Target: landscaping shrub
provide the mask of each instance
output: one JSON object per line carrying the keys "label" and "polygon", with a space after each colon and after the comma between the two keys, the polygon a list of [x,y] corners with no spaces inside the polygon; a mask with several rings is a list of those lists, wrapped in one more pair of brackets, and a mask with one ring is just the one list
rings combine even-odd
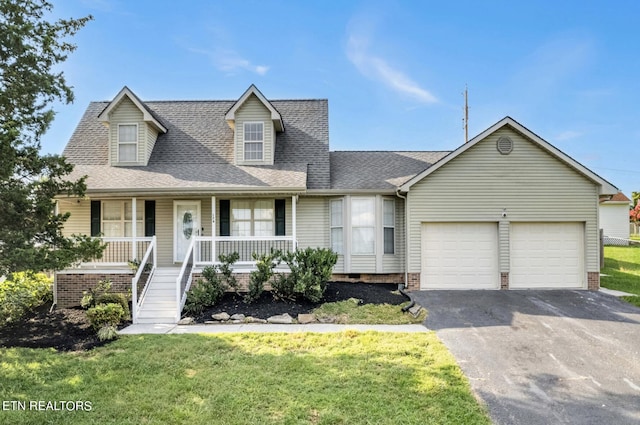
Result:
{"label": "landscaping shrub", "polygon": [[127,296],[122,293],[112,293],[110,292],[99,295],[96,299],[95,305],[114,303],[119,304],[122,306],[124,313],[124,318],[129,320],[130,316],[129,300]]}
{"label": "landscaping shrub", "polygon": [[230,287],[237,291],[238,287],[237,280],[232,274],[232,266],[239,258],[239,253],[234,253],[227,255],[220,255],[219,259],[222,264],[205,267],[202,272],[202,278],[193,283],[187,293],[187,297],[185,302],[184,311],[189,314],[200,314],[206,308],[214,305]]}
{"label": "landscaping shrub", "polygon": [[[183,311],[188,314],[201,314],[204,310],[204,309],[213,305],[219,300],[224,292],[218,283],[212,283],[209,281],[203,279],[199,279],[192,284],[188,292]],[[203,270],[203,275],[205,274],[205,270]]]}
{"label": "landscaping shrub", "polygon": [[125,314],[124,310],[120,304],[114,303],[108,303],[106,304],[99,304],[94,307],[89,308],[86,313],[90,323],[96,331],[106,325],[117,326],[122,322]]}
{"label": "landscaping shrub", "polygon": [[281,257],[288,265],[291,271],[287,277],[281,276],[277,281],[276,285],[282,293],[277,295],[287,298],[296,297],[301,297],[313,302],[318,302],[322,300],[327,283],[331,277],[332,271],[337,261],[337,254],[330,249],[318,248],[309,248],[292,252],[288,252]]}
{"label": "landscaping shrub", "polygon": [[238,285],[237,280],[233,274],[233,264],[237,262],[240,257],[236,251],[228,255],[220,254],[218,258],[220,263],[217,267],[217,272],[221,275],[222,285],[226,285],[225,291],[229,288],[233,288],[234,291],[238,292]]}
{"label": "landscaping shrub", "polygon": [[11,273],[9,278],[0,283],[0,322],[13,321],[18,320],[26,313],[33,310],[44,303],[52,301],[53,297],[52,290],[52,280],[42,273],[22,272]]}
{"label": "landscaping shrub", "polygon": [[83,296],[80,303],[82,308],[87,309],[96,306],[97,302],[96,301],[99,297],[110,292],[112,283],[109,279],[99,281],[95,287],[91,288],[90,287],[87,291],[83,291]]}
{"label": "landscaping shrub", "polygon": [[250,273],[249,280],[249,286],[247,294],[245,294],[244,299],[245,303],[250,303],[256,301],[261,295],[264,290],[264,286],[274,275],[273,269],[280,264],[282,255],[281,251],[277,251],[271,250],[270,254],[261,254],[253,253],[252,256],[256,263],[256,269]]}
{"label": "landscaping shrub", "polygon": [[125,312],[122,306],[118,303],[109,303],[105,304],[99,304],[88,309],[86,314],[92,326],[97,332],[99,340],[105,340],[114,339],[117,335],[117,327],[122,321],[125,315]]}

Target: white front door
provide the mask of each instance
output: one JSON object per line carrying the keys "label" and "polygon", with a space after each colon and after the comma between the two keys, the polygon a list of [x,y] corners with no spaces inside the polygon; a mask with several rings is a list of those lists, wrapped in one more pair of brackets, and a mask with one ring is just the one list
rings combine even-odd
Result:
{"label": "white front door", "polygon": [[200,201],[174,201],[174,262],[183,262],[190,244],[194,237],[200,234]]}

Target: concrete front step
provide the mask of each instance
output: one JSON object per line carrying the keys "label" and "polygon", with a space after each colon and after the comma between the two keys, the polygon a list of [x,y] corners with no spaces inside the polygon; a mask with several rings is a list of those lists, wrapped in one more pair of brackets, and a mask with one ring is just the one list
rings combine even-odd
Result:
{"label": "concrete front step", "polygon": [[138,314],[137,319],[138,323],[152,324],[161,323],[175,323],[177,314],[176,289],[176,280],[179,274],[180,269],[174,268],[158,268],[156,271],[150,283]]}

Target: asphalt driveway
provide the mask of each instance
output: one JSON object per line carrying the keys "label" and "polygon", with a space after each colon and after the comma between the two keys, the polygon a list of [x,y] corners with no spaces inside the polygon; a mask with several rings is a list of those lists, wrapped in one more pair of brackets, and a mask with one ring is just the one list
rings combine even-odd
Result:
{"label": "asphalt driveway", "polygon": [[429,311],[425,325],[434,331],[454,355],[469,380],[473,390],[486,404],[495,424],[640,424],[640,310],[609,295],[585,291],[557,291],[421,291],[412,293],[413,298]]}

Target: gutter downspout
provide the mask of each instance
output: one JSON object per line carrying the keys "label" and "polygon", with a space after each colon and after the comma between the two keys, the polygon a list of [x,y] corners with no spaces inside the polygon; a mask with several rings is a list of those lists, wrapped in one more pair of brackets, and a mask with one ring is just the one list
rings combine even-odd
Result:
{"label": "gutter downspout", "polygon": [[[399,288],[402,294],[402,290],[408,287],[408,212],[407,197],[400,194],[400,190],[398,187],[396,190],[396,196],[404,200],[404,226],[405,238],[404,236],[405,241],[404,266],[404,281],[403,288]],[[409,296],[403,293],[402,295]]]}
{"label": "gutter downspout", "polygon": [[404,200],[404,213],[405,217],[404,221],[405,241],[405,254],[404,277],[404,283],[402,288],[398,288],[400,293],[408,299],[411,303],[401,308],[402,312],[406,312],[410,309],[414,307],[416,301],[406,293],[404,289],[408,287],[408,227],[408,216],[407,197],[400,194],[400,189],[396,189],[396,196]]}

